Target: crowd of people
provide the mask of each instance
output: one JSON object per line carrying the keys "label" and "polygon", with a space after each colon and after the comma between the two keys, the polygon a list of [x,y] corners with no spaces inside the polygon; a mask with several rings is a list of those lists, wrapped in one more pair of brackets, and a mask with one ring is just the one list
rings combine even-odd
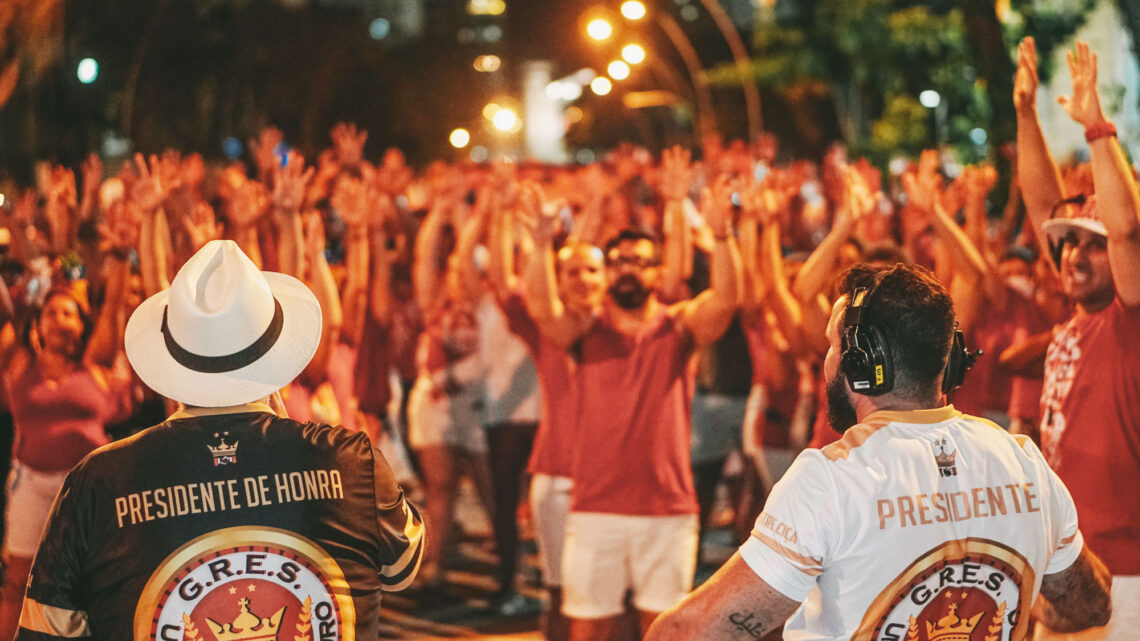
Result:
{"label": "crowd of people", "polygon": [[[33,187],[9,193],[0,224],[9,231],[0,287],[0,365],[15,438],[7,488],[0,636],[11,638],[40,532],[67,472],[94,448],[161,422],[177,408],[143,384],[121,353],[126,320],[142,300],[170,287],[171,275],[210,240],[232,239],[259,268],[291,275],[307,284],[321,305],[322,329],[312,362],[275,398],[288,417],[364,431],[422,503],[428,534],[418,584],[446,583],[461,478],[468,477],[493,526],[500,608],[518,606],[520,514],[534,531],[550,601],[545,632],[550,639],[607,639],[630,601],[643,631],[691,590],[704,528],[729,521],[739,542],[755,543],[765,500],[800,451],[823,448],[840,439],[825,362],[834,346],[833,304],[854,292],[836,278],[858,262],[885,269],[900,263],[922,267],[948,292],[957,328],[976,359],[960,387],[947,392],[954,407],[1037,443],[1074,498],[1085,543],[1113,573],[1114,626],[1140,617],[1140,493],[1131,491],[1140,471],[1140,369],[1127,348],[1140,331],[1140,222],[1135,177],[1100,107],[1093,54],[1082,44],[1069,59],[1075,87],[1065,107],[1091,143],[1091,162],[1057,168],[1036,116],[1036,60],[1031,38],[1022,43],[1014,98],[1020,127],[1008,200],[993,201],[998,174],[991,166],[956,166],[931,149],[900,173],[887,176],[836,146],[820,162],[782,157],[771,134],[750,143],[703,140],[698,159],[681,147],[654,155],[625,145],[595,164],[574,167],[521,163],[434,163],[417,172],[392,148],[375,164],[365,158],[366,133],[344,123],[331,131],[332,147],[306,159],[270,127],[249,143],[251,163],[210,164],[198,154],[137,155],[112,172],[93,154],[79,170],[43,163]],[[731,518],[713,512],[720,486],[726,486]]]}

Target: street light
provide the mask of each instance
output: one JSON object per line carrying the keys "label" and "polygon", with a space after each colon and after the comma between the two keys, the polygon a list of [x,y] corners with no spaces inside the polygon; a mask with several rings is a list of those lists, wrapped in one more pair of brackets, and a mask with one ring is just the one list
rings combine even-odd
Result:
{"label": "street light", "polygon": [[644,48],[637,44],[629,44],[624,46],[621,52],[622,58],[627,62],[631,64],[639,64],[645,60],[646,53]]}
{"label": "street light", "polygon": [[599,41],[604,41],[611,37],[613,30],[612,24],[601,18],[597,18],[590,21],[586,26],[587,34],[593,39]]}

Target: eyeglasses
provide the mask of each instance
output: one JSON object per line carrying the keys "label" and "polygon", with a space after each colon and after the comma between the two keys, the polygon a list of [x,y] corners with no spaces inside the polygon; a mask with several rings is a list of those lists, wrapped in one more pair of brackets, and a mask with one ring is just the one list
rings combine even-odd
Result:
{"label": "eyeglasses", "polygon": [[658,265],[657,261],[651,257],[643,256],[625,256],[615,255],[607,258],[607,265],[614,268],[629,267],[635,267],[639,269],[644,269]]}

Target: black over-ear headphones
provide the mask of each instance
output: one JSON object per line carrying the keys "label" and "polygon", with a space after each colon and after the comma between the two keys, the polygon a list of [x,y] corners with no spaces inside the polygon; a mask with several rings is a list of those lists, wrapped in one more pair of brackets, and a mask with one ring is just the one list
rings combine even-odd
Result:
{"label": "black over-ear headphones", "polygon": [[[878,396],[891,391],[893,387],[893,363],[889,346],[884,337],[877,327],[862,322],[862,315],[875,288],[859,287],[853,291],[845,316],[844,331],[841,338],[841,350],[840,371],[844,374],[852,391],[866,396]],[[955,326],[951,348],[943,374],[941,390],[945,394],[951,392],[962,384],[966,373],[974,364],[981,351],[972,352],[965,347],[964,333]]]}

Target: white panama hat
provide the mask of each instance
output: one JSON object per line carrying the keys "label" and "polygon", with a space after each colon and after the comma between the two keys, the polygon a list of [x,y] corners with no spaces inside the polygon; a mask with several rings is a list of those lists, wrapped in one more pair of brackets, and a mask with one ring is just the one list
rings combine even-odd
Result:
{"label": "white panama hat", "polygon": [[149,297],[132,313],[125,330],[125,350],[129,361],[142,381],[164,397],[197,407],[220,407],[238,405],[263,398],[285,386],[304,370],[318,347],[322,325],[321,308],[315,296],[301,281],[284,274],[260,271],[232,240],[210,241],[184,264],[168,289]]}

